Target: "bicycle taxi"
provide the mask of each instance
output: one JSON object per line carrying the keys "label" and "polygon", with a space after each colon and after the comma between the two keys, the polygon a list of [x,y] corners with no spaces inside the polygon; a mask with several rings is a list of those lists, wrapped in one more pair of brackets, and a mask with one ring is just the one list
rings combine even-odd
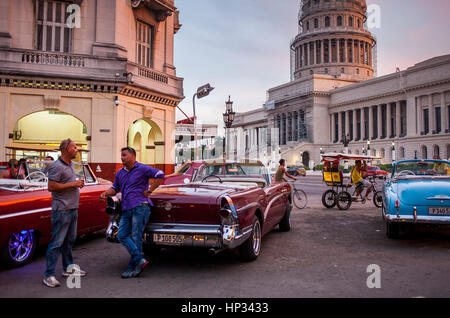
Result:
{"label": "bicycle taxi", "polygon": [[[340,210],[348,210],[353,202],[360,202],[365,204],[366,200],[363,196],[363,192],[360,186],[357,187],[352,183],[351,178],[344,178],[342,170],[340,168],[340,162],[344,160],[350,161],[361,160],[374,160],[380,158],[364,155],[357,155],[337,153],[327,153],[322,155],[323,169],[323,180],[330,189],[324,192],[322,196],[322,203],[327,208],[332,208],[337,205]],[[377,191],[375,187],[376,183],[375,179],[368,177],[367,179],[373,184],[373,202],[376,207],[381,208],[383,200],[381,191]],[[350,192],[353,187],[353,193]]]}

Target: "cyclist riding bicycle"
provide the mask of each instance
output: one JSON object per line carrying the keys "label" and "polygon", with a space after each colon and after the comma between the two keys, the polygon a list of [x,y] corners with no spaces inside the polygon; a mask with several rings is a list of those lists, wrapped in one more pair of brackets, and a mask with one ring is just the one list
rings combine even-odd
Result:
{"label": "cyclist riding bicycle", "polygon": [[362,166],[361,161],[362,160],[356,160],[355,162],[355,166],[352,168],[351,173],[351,180],[353,184],[355,184],[357,191],[356,196],[359,196],[363,191],[365,187],[367,190],[365,196],[365,200],[371,200],[368,196],[371,192],[373,188],[373,184],[365,179],[363,177],[363,173],[365,173],[367,169],[367,165],[364,159],[363,164]]}

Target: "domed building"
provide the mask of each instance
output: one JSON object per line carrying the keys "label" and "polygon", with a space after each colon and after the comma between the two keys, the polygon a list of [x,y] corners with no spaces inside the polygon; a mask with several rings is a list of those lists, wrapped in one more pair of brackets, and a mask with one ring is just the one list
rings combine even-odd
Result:
{"label": "domed building", "polygon": [[380,163],[390,163],[395,160],[433,157],[450,158],[450,54],[423,61],[404,70],[376,78],[373,66],[376,60],[376,40],[366,28],[367,10],[366,0],[308,0],[301,2],[299,14],[299,33],[291,42],[291,81],[269,89],[267,93],[267,100],[263,107],[244,113],[237,113],[233,125],[235,129],[232,140],[237,157],[259,158],[266,161],[277,162],[281,156],[290,165],[302,163],[311,167],[320,162],[320,154],[324,152],[344,152],[344,142],[349,153],[374,155],[380,158]]}
{"label": "domed building", "polygon": [[372,48],[376,44],[371,34],[365,27],[367,6],[365,0],[311,0],[303,2],[299,17],[300,32],[293,41],[291,48],[295,53],[295,59],[294,80],[313,74],[324,74],[337,75],[346,74],[356,80],[366,80],[373,77],[372,61],[373,59]]}

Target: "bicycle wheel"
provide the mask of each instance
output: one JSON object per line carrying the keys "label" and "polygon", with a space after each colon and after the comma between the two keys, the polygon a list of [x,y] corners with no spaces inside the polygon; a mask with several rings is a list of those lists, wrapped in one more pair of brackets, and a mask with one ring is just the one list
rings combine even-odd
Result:
{"label": "bicycle wheel", "polygon": [[332,190],[327,190],[322,196],[322,203],[325,207],[330,209],[334,207],[336,204],[336,198],[337,194],[336,191]]}
{"label": "bicycle wheel", "polygon": [[302,209],[306,207],[307,203],[307,197],[306,193],[302,190],[300,189],[296,189],[293,193],[293,202],[294,204],[298,209]]}
{"label": "bicycle wheel", "polygon": [[383,198],[381,192],[382,191],[376,191],[374,194],[373,198],[373,202],[374,204],[377,208],[381,208],[383,203]]}
{"label": "bicycle wheel", "polygon": [[338,194],[336,199],[337,205],[340,210],[346,210],[350,208],[352,201],[351,195],[348,192],[344,191]]}

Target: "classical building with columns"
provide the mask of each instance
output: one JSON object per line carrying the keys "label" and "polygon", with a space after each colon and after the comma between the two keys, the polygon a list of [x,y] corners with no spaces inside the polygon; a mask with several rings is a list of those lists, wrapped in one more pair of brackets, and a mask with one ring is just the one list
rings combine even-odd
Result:
{"label": "classical building with columns", "polygon": [[[113,180],[116,171],[121,168],[120,151],[122,147],[130,146],[136,149],[138,162],[153,165],[170,173],[174,170],[175,109],[183,97],[183,79],[177,76],[174,64],[174,36],[181,27],[173,0],[1,0],[0,8],[0,160],[40,157],[47,154],[41,150],[55,149],[61,140],[70,137],[83,151],[77,160],[88,161],[98,176]],[[48,152],[55,157],[59,154]]]}
{"label": "classical building with columns", "polygon": [[[375,41],[369,31],[365,29],[366,11],[366,1],[311,0],[303,2],[299,18],[300,32],[291,43],[291,49],[294,53],[292,68],[293,78],[291,82],[269,89],[267,101],[263,108],[253,111],[252,115],[258,114],[261,119],[253,121],[262,127],[267,127],[268,152],[274,153],[274,142],[279,144],[278,156],[286,159],[291,166],[300,162],[311,166],[319,162],[321,152],[342,152],[344,138],[349,140],[348,151],[357,154],[366,153],[380,157],[380,163],[389,163],[398,159],[431,158],[437,154],[442,158],[450,158],[450,55],[441,56],[421,62],[402,71],[375,78],[372,66]],[[238,113],[236,127],[251,135],[256,124],[247,124],[239,117],[247,117],[247,113]]]}

